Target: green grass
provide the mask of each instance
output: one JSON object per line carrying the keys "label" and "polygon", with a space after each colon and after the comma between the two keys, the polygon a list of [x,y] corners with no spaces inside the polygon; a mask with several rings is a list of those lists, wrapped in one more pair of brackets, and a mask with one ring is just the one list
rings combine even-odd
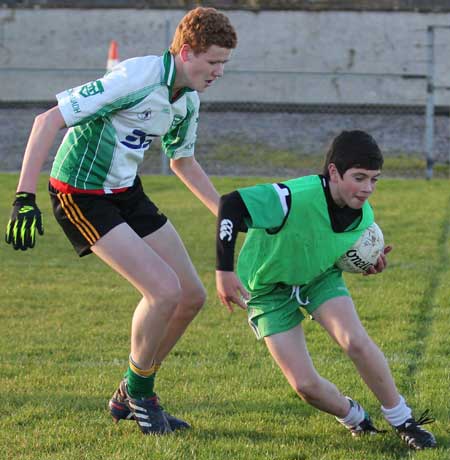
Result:
{"label": "green grass", "polygon": [[[144,187],[179,230],[210,296],[204,309],[166,361],[157,378],[157,390],[170,411],[189,420],[195,429],[165,437],[143,437],[131,421],[113,425],[105,407],[126,366],[131,316],[140,295],[94,256],[79,260],[53,219],[45,187],[46,177],[42,177],[38,202],[45,216],[45,233],[33,251],[16,252],[4,243],[0,243],[0,279],[2,290],[0,301],[0,457],[10,460],[125,459],[234,459],[337,460],[450,459],[450,405],[449,401],[450,373],[449,305],[450,291],[450,186],[446,180],[382,180],[372,201],[387,242],[394,244],[387,272],[366,278],[355,275],[346,277],[364,325],[389,358],[399,388],[415,409],[430,408],[437,421],[432,426],[440,446],[437,450],[418,453],[409,452],[393,433],[354,440],[330,417],[315,410],[300,401],[286,383],[261,342],[255,340],[241,311],[231,315],[216,300],[214,284],[214,219],[175,177],[143,177]],[[378,425],[386,427],[375,399],[363,385],[351,364],[314,322],[304,323],[310,351],[318,370],[347,394],[352,395],[369,410]],[[18,175],[1,174],[0,229],[6,224]],[[259,181],[254,178],[214,178],[215,185],[223,192]]]}
{"label": "green grass", "polygon": [[[308,174],[321,172],[323,167],[323,153],[312,154],[299,151],[276,149],[266,145],[255,145],[251,147],[247,144],[241,143],[221,143],[212,147],[201,159],[202,163],[228,166],[232,165],[237,166],[253,175],[270,175],[272,171],[285,171],[289,173],[297,174],[296,171],[301,171]],[[425,177],[426,161],[420,154],[412,155],[407,155],[400,153],[385,154],[385,160],[383,168],[383,177],[411,177],[420,178]],[[450,178],[450,164],[436,163],[433,169],[433,173],[436,178]]]}

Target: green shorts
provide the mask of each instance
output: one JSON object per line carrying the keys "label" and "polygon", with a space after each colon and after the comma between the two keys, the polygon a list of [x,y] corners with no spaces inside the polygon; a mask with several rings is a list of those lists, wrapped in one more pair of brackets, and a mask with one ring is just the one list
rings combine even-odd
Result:
{"label": "green shorts", "polygon": [[270,292],[263,295],[252,295],[247,303],[248,309],[248,321],[258,339],[289,330],[301,323],[305,317],[301,310],[305,310],[310,315],[325,302],[335,297],[350,296],[340,269],[332,268],[307,284],[299,287],[284,285],[278,285]]}

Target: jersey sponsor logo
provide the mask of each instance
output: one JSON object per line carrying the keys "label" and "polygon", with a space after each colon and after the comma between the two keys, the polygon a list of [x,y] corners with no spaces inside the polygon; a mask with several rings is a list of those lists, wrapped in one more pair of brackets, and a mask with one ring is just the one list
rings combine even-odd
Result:
{"label": "jersey sponsor logo", "polygon": [[149,147],[153,140],[157,136],[149,134],[137,129],[134,129],[131,135],[126,136],[125,140],[120,143],[131,149],[145,149]]}
{"label": "jersey sponsor logo", "polygon": [[70,103],[72,108],[75,113],[80,113],[81,111],[79,104],[75,96],[74,95],[74,91],[73,89],[69,89],[68,91]]}
{"label": "jersey sponsor logo", "polygon": [[151,115],[151,111],[149,110],[137,114],[137,118],[142,121],[144,121],[150,119]]}
{"label": "jersey sponsor logo", "polygon": [[79,92],[85,98],[100,94],[104,92],[104,88],[100,80],[98,80],[89,83],[83,86]]}
{"label": "jersey sponsor logo", "polygon": [[227,219],[223,219],[220,223],[219,237],[222,241],[226,239],[227,241],[231,241],[232,237],[233,227],[233,223],[231,220]]}

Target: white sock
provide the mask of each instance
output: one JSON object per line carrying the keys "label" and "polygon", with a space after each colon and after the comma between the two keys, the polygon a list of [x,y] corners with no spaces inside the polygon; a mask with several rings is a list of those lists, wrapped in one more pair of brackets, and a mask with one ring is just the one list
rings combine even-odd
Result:
{"label": "white sock", "polygon": [[356,427],[364,420],[365,416],[365,412],[363,408],[355,401],[348,397],[346,397],[350,403],[350,409],[348,413],[344,418],[340,418],[336,417],[339,422],[348,428]]}
{"label": "white sock", "polygon": [[398,405],[392,408],[387,409],[381,405],[381,410],[385,418],[391,425],[395,427],[401,425],[407,421],[412,416],[412,412],[402,396],[400,396],[400,401]]}

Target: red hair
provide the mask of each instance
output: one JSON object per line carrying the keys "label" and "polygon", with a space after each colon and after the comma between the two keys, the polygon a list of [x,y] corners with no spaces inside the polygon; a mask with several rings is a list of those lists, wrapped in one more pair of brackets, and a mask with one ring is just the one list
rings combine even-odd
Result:
{"label": "red hair", "polygon": [[227,16],[213,8],[198,7],[188,12],[182,19],[178,25],[174,35],[170,50],[173,55],[176,55],[184,44],[188,44],[196,54],[202,52],[206,52],[209,47],[213,45],[228,49],[234,49],[237,44],[237,35]]}

